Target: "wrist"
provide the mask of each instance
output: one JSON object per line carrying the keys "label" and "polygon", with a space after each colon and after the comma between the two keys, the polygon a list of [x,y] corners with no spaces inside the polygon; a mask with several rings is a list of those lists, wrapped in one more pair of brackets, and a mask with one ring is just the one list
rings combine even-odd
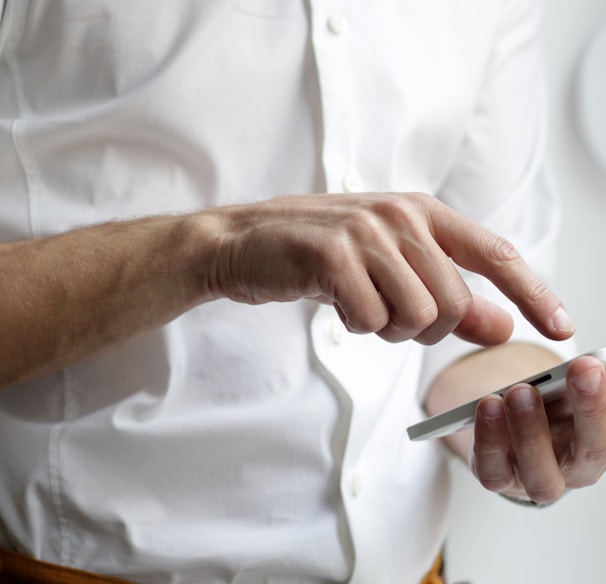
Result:
{"label": "wrist", "polygon": [[220,274],[221,258],[229,247],[229,235],[228,221],[224,216],[224,210],[206,210],[181,217],[175,229],[175,239],[178,243],[178,253],[184,261],[184,270],[185,278],[192,291],[193,300],[192,304],[196,305],[221,298],[227,297]]}

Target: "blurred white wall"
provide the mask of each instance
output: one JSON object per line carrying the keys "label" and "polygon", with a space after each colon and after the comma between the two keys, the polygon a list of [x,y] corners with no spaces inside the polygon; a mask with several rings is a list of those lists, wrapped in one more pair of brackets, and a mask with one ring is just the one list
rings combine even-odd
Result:
{"label": "blurred white wall", "polygon": [[[606,297],[606,265],[602,256],[606,247],[606,169],[600,167],[591,155],[579,131],[576,94],[579,66],[588,44],[594,38],[600,27],[606,26],[606,0],[546,0],[545,31],[546,54],[550,84],[551,122],[550,157],[560,188],[564,207],[564,218],[560,240],[560,271],[558,291],[577,321],[577,339],[581,350],[589,350],[606,345],[606,310],[600,310]],[[603,62],[602,78],[606,77],[606,62]],[[602,115],[606,117],[606,103],[603,103]]]}
{"label": "blurred white wall", "polygon": [[[551,102],[551,131],[549,154],[562,197],[564,207],[562,231],[559,243],[560,269],[556,290],[577,322],[577,340],[581,352],[606,345],[606,259],[602,258],[606,250],[606,173],[590,155],[576,124],[575,86],[579,62],[588,43],[601,24],[606,23],[606,0],[545,0],[545,43]],[[474,584],[569,584],[606,582],[606,477],[593,487],[572,493],[554,506],[544,510],[528,509],[513,505],[482,489],[456,461],[453,465],[455,506],[453,510],[451,535],[447,549],[450,583],[467,582]]]}

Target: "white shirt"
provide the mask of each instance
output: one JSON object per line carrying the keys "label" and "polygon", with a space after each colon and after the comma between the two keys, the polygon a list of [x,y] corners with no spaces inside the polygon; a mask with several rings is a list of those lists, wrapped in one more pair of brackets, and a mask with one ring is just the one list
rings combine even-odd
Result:
{"label": "white shirt", "polygon": [[[207,0],[203,1],[5,0],[0,37],[0,237],[3,241],[47,235],[94,222],[261,199],[287,193],[359,191],[425,191],[509,237],[543,277],[549,277],[557,207],[542,170],[545,125],[537,7],[532,0]],[[65,370],[3,391],[0,395],[0,543],[52,561],[148,583],[290,582],[418,583],[443,543],[448,502],[448,475],[439,443],[409,443],[404,428],[422,416],[419,404],[425,387],[442,367],[473,347],[452,337],[426,351],[415,343],[393,344],[347,333],[331,308],[304,301],[255,307],[219,301],[202,305],[152,333]],[[516,313],[516,339],[544,342]],[[472,288],[507,304],[486,281],[470,276]]]}

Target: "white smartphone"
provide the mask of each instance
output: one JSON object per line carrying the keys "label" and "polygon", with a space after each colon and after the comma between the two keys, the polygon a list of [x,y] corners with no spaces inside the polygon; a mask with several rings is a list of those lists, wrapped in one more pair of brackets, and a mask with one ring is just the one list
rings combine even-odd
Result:
{"label": "white smartphone", "polygon": [[[477,405],[482,398],[478,398],[460,406],[429,418],[408,427],[407,432],[410,439],[415,441],[442,437],[474,425],[475,415]],[[569,361],[548,370],[539,373],[498,390],[492,393],[503,395],[514,385],[518,383],[527,383],[537,388],[541,394],[545,403],[556,399],[562,395],[566,386],[566,372]],[[606,364],[606,347],[585,354],[596,357]]]}

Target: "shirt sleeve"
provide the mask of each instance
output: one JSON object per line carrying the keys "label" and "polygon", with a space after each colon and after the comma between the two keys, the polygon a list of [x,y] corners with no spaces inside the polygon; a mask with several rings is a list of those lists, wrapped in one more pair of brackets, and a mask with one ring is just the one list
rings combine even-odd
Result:
{"label": "shirt sleeve", "polygon": [[[541,32],[542,14],[540,3],[534,0],[511,0],[504,2],[501,23],[496,32],[484,79],[461,146],[453,166],[438,195],[443,202],[511,241],[531,267],[546,284],[552,284],[556,268],[555,247],[560,215],[558,195],[545,161],[547,126],[547,104]],[[471,291],[487,298],[509,311],[516,324],[511,340],[538,344],[548,347],[565,358],[570,358],[574,351],[574,341],[557,342],[546,339],[525,320],[517,309],[491,282],[480,276],[463,271],[463,275]],[[450,335],[437,345],[427,348],[421,375],[420,393],[422,397],[435,376],[452,362],[475,350],[479,347]]]}

